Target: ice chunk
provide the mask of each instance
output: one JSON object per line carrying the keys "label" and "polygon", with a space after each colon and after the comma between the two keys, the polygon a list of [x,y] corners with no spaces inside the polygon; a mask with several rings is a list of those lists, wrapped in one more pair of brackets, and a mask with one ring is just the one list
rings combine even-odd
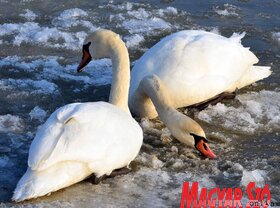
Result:
{"label": "ice chunk", "polygon": [[53,19],[52,24],[58,27],[67,28],[69,28],[75,26],[81,25],[86,27],[93,31],[97,29],[91,22],[86,20],[82,20],[81,18],[89,16],[87,15],[89,14],[85,11],[81,9],[77,8],[73,8],[73,9],[64,10],[59,16]]}
{"label": "ice chunk", "polygon": [[259,92],[250,92],[236,96],[241,105],[236,107],[230,106],[220,103],[214,106],[210,106],[206,109],[198,113],[197,116],[199,119],[209,123],[213,123],[220,124],[223,128],[239,131],[241,131],[245,133],[252,134],[257,131],[271,131],[280,129],[280,92],[276,91],[271,91],[263,90]]}
{"label": "ice chunk", "polygon": [[214,8],[214,12],[215,12],[219,15],[223,16],[238,17],[239,17],[238,11],[241,10],[238,7],[227,3],[228,4],[225,4],[221,7],[218,6]]}
{"label": "ice chunk", "polygon": [[136,34],[125,38],[126,42],[126,46],[129,48],[131,48],[139,45],[139,42],[140,44],[143,40],[144,42],[144,37],[142,35]]}
{"label": "ice chunk", "polygon": [[280,32],[273,32],[272,34],[272,38],[278,42],[280,45]]}
{"label": "ice chunk", "polygon": [[[27,22],[25,23],[10,23],[0,24],[0,37],[6,35],[11,36],[11,40],[14,45],[19,46],[23,43],[37,44],[39,43],[45,46],[53,48],[65,48],[73,50],[81,49],[80,48],[83,43],[85,37],[84,33],[79,32],[73,33],[62,31],[55,27],[41,27],[38,23],[32,22]],[[81,24],[89,26],[89,23],[81,21]],[[95,26],[90,29],[95,30]]]}
{"label": "ice chunk", "polygon": [[150,15],[144,8],[140,8],[137,10],[128,11],[128,15],[129,15],[137,19],[147,19]]}
{"label": "ice chunk", "polygon": [[31,118],[32,119],[36,119],[40,121],[41,122],[43,122],[47,114],[45,110],[44,110],[38,106],[37,106],[33,108],[29,114],[29,115]]}
{"label": "ice chunk", "polygon": [[152,158],[152,166],[154,169],[158,169],[162,167],[163,167],[164,163],[160,160],[154,155]]}
{"label": "ice chunk", "polygon": [[133,19],[126,21],[123,22],[123,27],[127,30],[132,34],[140,33],[144,33],[148,34],[157,30],[166,30],[171,28],[171,25],[167,22],[162,19],[155,17],[154,17],[150,19],[145,19],[141,20]]}
{"label": "ice chunk", "polygon": [[[111,83],[112,73],[112,65],[111,60],[107,59],[95,60],[91,61],[85,69],[83,75],[77,75],[76,70],[78,64],[69,65],[65,66],[60,65],[58,61],[59,57],[48,56],[44,57],[37,58],[33,61],[26,61],[19,57],[15,56],[9,56],[0,60],[0,67],[6,66],[12,66],[14,70],[24,70],[30,72],[37,72],[37,70],[43,68],[43,72],[40,70],[38,71],[40,74],[36,76],[41,79],[46,79],[50,80],[57,79],[71,80],[84,82],[86,84],[101,85],[105,85]],[[26,80],[23,79],[22,81],[18,80],[8,79],[9,80],[2,79],[0,82],[0,88],[7,88],[14,83],[21,82],[28,82],[32,85],[44,84],[47,85],[47,80],[45,80],[34,82],[28,79]],[[58,87],[53,83],[49,82],[49,89],[47,88],[45,89],[41,88],[42,92],[48,92],[48,90],[52,90],[49,92],[59,92],[56,91]],[[87,68],[94,68],[94,70],[90,70]]]}
{"label": "ice chunk", "polygon": [[10,79],[4,79],[0,80],[0,89],[4,90],[3,91],[7,90],[11,90],[14,92],[18,90],[22,91],[26,90],[27,91],[23,93],[27,93],[29,91],[30,94],[53,94],[58,93],[58,86],[55,84],[46,80],[40,80],[22,79],[14,79],[8,78]]}
{"label": "ice chunk", "polygon": [[0,132],[12,132],[16,133],[22,131],[23,129],[23,120],[18,116],[13,115],[9,114],[5,115],[0,115]]}
{"label": "ice chunk", "polygon": [[25,9],[25,13],[19,15],[25,18],[29,21],[34,21],[38,15],[37,15],[32,11],[28,9]]}
{"label": "ice chunk", "polygon": [[173,15],[177,15],[178,14],[178,10],[176,8],[172,7],[168,7],[165,9],[160,9],[156,12],[158,13],[160,17],[164,17],[166,14]]}
{"label": "ice chunk", "polygon": [[146,130],[153,128],[153,123],[147,118],[143,118],[142,117],[141,122],[140,124],[143,129]]}
{"label": "ice chunk", "polygon": [[257,169],[252,171],[243,170],[243,175],[241,180],[240,185],[245,187],[251,182],[255,182],[257,187],[264,187],[265,183],[265,179],[267,175],[267,173],[266,172],[262,170]]}

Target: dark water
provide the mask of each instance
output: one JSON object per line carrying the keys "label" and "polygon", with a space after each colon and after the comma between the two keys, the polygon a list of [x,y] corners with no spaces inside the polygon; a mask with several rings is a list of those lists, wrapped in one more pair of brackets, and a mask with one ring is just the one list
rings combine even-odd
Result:
{"label": "dark water", "polygon": [[[279,149],[280,111],[280,60],[280,0],[199,1],[133,1],[129,3],[120,1],[59,1],[10,1],[0,0],[0,139],[0,196],[1,206],[76,207],[167,207],[179,206],[181,194],[182,181],[200,181],[200,187],[244,187],[250,181],[256,181],[261,188],[265,183],[269,184],[273,201],[280,201]],[[99,28],[107,28],[119,33],[127,44],[132,62],[138,59],[142,54],[162,37],[174,32],[186,29],[201,29],[215,32],[228,37],[234,32],[246,32],[246,36],[241,40],[244,47],[250,47],[260,60],[260,65],[270,65],[274,74],[259,83],[241,90],[235,100],[228,100],[202,111],[188,110],[188,114],[194,117],[204,128],[211,141],[211,145],[220,158],[214,161],[200,159],[194,150],[188,148],[174,140],[160,121],[139,120],[144,128],[145,132],[144,144],[139,155],[132,165],[133,172],[125,176],[109,179],[98,185],[82,182],[46,197],[15,205],[9,201],[18,180],[25,171],[27,164],[28,149],[37,129],[56,108],[72,102],[107,100],[110,88],[111,64],[109,60],[93,61],[83,74],[77,75],[75,69],[81,57],[81,47],[85,35]]]}

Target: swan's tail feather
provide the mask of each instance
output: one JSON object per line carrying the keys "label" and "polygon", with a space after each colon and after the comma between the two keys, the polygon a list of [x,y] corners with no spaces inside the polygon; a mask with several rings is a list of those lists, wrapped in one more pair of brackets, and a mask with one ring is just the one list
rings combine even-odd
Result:
{"label": "swan's tail feather", "polygon": [[231,37],[230,36],[230,40],[232,40],[232,41],[237,43],[241,43],[241,39],[245,36],[246,33],[244,32],[242,33],[233,33]]}
{"label": "swan's tail feather", "polygon": [[238,86],[239,89],[251,84],[268,77],[271,75],[272,71],[269,69],[272,67],[268,66],[251,66],[253,67],[249,70],[247,72],[240,82]]}
{"label": "swan's tail feather", "polygon": [[39,188],[36,180],[38,179],[34,171],[32,171],[29,167],[28,169],[24,175],[20,180],[18,183],[13,195],[12,200],[17,202],[25,200],[32,198],[36,198],[43,195],[48,194],[46,193],[42,193],[42,192]]}
{"label": "swan's tail feather", "polygon": [[50,193],[66,187],[76,183],[84,179],[92,173],[88,167],[85,163],[75,162],[64,162],[55,165],[49,168],[42,171],[34,171],[28,168],[26,172],[23,176],[18,183],[13,195],[12,200],[18,202],[33,198],[35,198],[46,195]]}

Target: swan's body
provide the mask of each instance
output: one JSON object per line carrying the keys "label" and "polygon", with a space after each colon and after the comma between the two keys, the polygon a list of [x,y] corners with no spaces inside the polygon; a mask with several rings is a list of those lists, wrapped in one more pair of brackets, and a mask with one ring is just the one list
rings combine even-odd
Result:
{"label": "swan's body", "polygon": [[270,67],[252,66],[258,62],[258,58],[247,48],[245,48],[240,44],[241,38],[245,35],[238,35],[234,34],[232,37],[228,38],[208,32],[191,30],[178,32],[166,37],[150,49],[137,61],[132,70],[131,75],[131,81],[129,95],[129,105],[132,112],[139,116],[144,117],[153,118],[158,115],[153,103],[150,98],[142,99],[136,99],[136,91],[141,81],[148,75],[155,75],[162,81],[166,88],[165,93],[170,101],[170,105],[175,108],[183,107],[193,105],[212,98],[224,92],[232,92],[267,77],[271,74]]}
{"label": "swan's body", "polygon": [[[112,58],[114,68],[113,83],[109,101],[113,104],[103,102],[81,103],[73,103],[60,108],[53,113],[42,127],[38,131],[35,138],[32,143],[29,151],[28,168],[26,172],[19,182],[14,193],[13,200],[18,201],[45,195],[49,193],[76,183],[84,179],[93,173],[98,177],[105,175],[109,175],[113,170],[127,166],[137,155],[142,144],[143,136],[142,130],[139,125],[132,117],[128,109],[127,103],[129,83],[129,63],[128,54],[123,42],[116,34],[105,30],[100,30],[92,36],[91,44],[97,48],[103,46],[103,51],[94,51],[92,46],[88,49],[94,57],[99,58],[107,55]],[[123,54],[120,59],[118,54]],[[121,75],[123,80],[118,80]]]}

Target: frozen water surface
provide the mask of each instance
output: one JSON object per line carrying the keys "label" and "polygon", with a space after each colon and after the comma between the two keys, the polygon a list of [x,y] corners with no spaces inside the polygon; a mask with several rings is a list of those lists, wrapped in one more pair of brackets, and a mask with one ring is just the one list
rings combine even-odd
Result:
{"label": "frozen water surface", "polygon": [[[0,2],[0,104],[0,207],[179,207],[183,181],[199,181],[199,188],[230,187],[241,187],[244,191],[249,181],[255,181],[258,187],[268,183],[273,201],[280,201],[279,163],[280,97],[280,63],[279,59],[280,41],[279,14],[280,2],[275,0],[267,0],[265,4],[257,0],[247,1],[163,1],[153,0],[146,3],[137,0],[128,2],[116,1],[39,1],[26,0],[4,1]],[[140,154],[131,164],[132,172],[126,175],[108,179],[97,185],[93,185],[88,181],[84,181],[50,195],[18,204],[9,201],[18,180],[26,170],[29,146],[37,130],[52,112],[59,107],[72,102],[108,101],[112,71],[112,62],[107,59],[92,61],[80,75],[75,72],[82,55],[81,46],[86,35],[99,28],[107,28],[119,33],[129,49],[132,64],[149,48],[163,37],[173,32],[185,29],[201,29],[214,32],[228,37],[234,32],[246,32],[246,36],[242,41],[243,45],[250,48],[260,58],[260,65],[268,65],[272,67],[273,74],[267,79],[239,91],[235,99],[222,101],[201,111],[194,109],[179,109],[201,123],[206,132],[211,147],[219,156],[217,160],[200,159],[195,149],[191,149],[176,141],[161,121],[136,118],[144,130],[144,142]],[[248,201],[244,196],[243,203]]]}

